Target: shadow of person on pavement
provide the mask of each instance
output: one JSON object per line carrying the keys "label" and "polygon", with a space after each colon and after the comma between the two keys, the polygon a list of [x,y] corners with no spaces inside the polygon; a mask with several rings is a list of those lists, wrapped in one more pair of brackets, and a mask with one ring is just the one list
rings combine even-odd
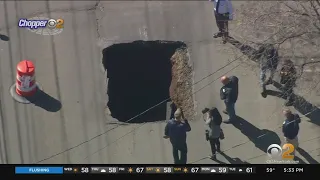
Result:
{"label": "shadow of person on pavement", "polygon": [[34,104],[34,105],[46,110],[47,111],[52,112],[56,112],[60,110],[62,106],[60,101],[52,97],[43,91],[39,89],[35,96],[31,98],[28,98],[29,101]]}
{"label": "shadow of person on pavement", "polygon": [[258,62],[257,55],[260,52],[254,48],[248,45],[246,45],[240,42],[232,37],[229,37],[229,38],[228,42],[240,50],[244,55],[248,56],[248,58],[255,62]]}
{"label": "shadow of person on pavement", "polygon": [[294,108],[298,111],[303,115],[310,119],[310,122],[319,126],[320,126],[320,109],[315,106],[309,102],[305,100],[302,96],[294,95],[295,102],[294,104]]}
{"label": "shadow of person on pavement", "polygon": [[264,92],[268,95],[273,96],[280,98],[283,98],[284,100],[284,96],[282,92],[278,91],[271,90],[267,90]]}
{"label": "shadow of person on pavement", "polygon": [[[299,112],[303,115],[310,119],[310,122],[319,126],[320,126],[320,109],[312,104],[306,100],[301,96],[294,94],[293,96],[294,102],[293,107]],[[268,95],[275,96],[281,98],[283,98],[284,97],[282,92],[270,90],[267,90],[266,93]],[[283,88],[281,84],[275,81],[273,81],[273,85],[278,89],[282,91],[282,87]]]}
{"label": "shadow of person on pavement", "polygon": [[256,127],[247,121],[240,117],[236,117],[238,118],[233,122],[234,127],[235,127],[241,131],[244,135],[248,137],[250,141],[254,143],[256,147],[262,151],[267,153],[267,151],[268,147],[272,144],[281,144],[281,141],[279,137],[275,132],[265,129],[260,129]]}
{"label": "shadow of person on pavement", "polygon": [[[240,160],[242,159],[236,158],[232,158],[224,153],[225,152],[220,152],[221,155],[231,164],[251,164],[245,161]],[[220,164],[228,164],[224,162],[217,159],[211,159],[214,161]]]}
{"label": "shadow of person on pavement", "polygon": [[276,52],[277,55],[278,54],[278,50],[274,47],[274,45],[269,43],[257,44],[259,48],[257,49],[254,48],[250,46],[240,42],[232,37],[229,37],[229,43],[236,47],[238,49],[251,60],[257,63],[261,63],[259,59],[263,56],[268,56],[273,55],[269,53]]}
{"label": "shadow of person on pavement", "polygon": [[0,34],[0,40],[5,41],[9,41],[11,39],[7,36],[2,34]]}
{"label": "shadow of person on pavement", "polygon": [[299,147],[297,150],[300,154],[302,156],[311,164],[319,164],[319,162],[313,158],[310,154],[303,149]]}
{"label": "shadow of person on pavement", "polygon": [[227,163],[217,159],[211,159],[211,160],[216,162],[220,164],[229,164]]}
{"label": "shadow of person on pavement", "polygon": [[307,164],[307,163],[297,156],[294,156],[294,161],[298,161],[298,164]]}

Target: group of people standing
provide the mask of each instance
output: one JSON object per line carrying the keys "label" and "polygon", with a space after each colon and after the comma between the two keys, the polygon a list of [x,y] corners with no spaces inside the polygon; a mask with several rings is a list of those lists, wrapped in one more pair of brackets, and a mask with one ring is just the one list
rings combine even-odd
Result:
{"label": "group of people standing", "polygon": [[[260,60],[260,74],[261,94],[264,98],[267,97],[266,86],[272,84],[273,84],[273,78],[278,66],[279,62],[279,57],[277,49],[271,44],[265,44],[258,49],[254,54],[254,58]],[[219,31],[212,36],[215,38],[222,37],[223,45],[227,42],[229,38],[228,27],[229,20],[233,20],[233,8],[232,3],[228,0],[208,0],[213,2],[214,8],[214,12],[217,28],[218,26]],[[282,90],[284,99],[286,99],[285,106],[289,106],[293,105],[294,100],[293,91],[297,77],[297,73],[293,63],[291,60],[285,60],[283,66],[280,71],[280,76],[281,78],[280,83],[283,84]],[[270,73],[270,77],[266,80],[266,74],[269,69]]]}
{"label": "group of people standing", "polygon": [[[268,85],[275,84],[275,81],[273,79],[278,67],[279,62],[279,58],[278,51],[274,47],[274,46],[270,44],[265,45],[260,47],[256,54],[256,58],[260,60],[260,77],[261,93],[262,97],[266,98],[268,94],[266,87]],[[285,59],[279,73],[280,79],[280,83],[281,87],[279,87],[282,93],[282,97],[286,100],[284,104],[286,106],[290,106],[294,105],[295,98],[293,90],[296,85],[296,81],[298,78],[296,68],[291,60]],[[285,142],[294,145],[294,152],[299,149],[298,137],[299,129],[299,125],[301,120],[298,114],[292,112],[288,109],[284,109],[283,113],[285,120],[283,123],[282,130],[284,137]],[[269,78],[266,78],[266,73],[267,71],[271,72]]]}
{"label": "group of people standing", "polygon": [[[254,54],[254,58],[260,60],[260,77],[261,91],[261,95],[265,98],[267,97],[267,93],[266,86],[272,84],[273,84],[273,78],[278,66],[279,62],[279,57],[277,49],[271,44],[265,44],[258,49]],[[233,8],[230,0],[208,0],[213,1],[214,7],[214,11],[216,22],[217,28],[218,26],[219,31],[212,36],[215,38],[222,37],[222,41],[225,45],[229,38],[228,27],[228,22],[233,19]],[[297,73],[293,63],[291,60],[285,60],[283,65],[280,71],[280,78],[281,76],[280,82],[283,86],[282,87],[283,97],[286,99],[285,106],[289,106],[293,105],[294,100],[293,91],[294,86],[295,88],[295,83],[297,79]],[[270,77],[266,80],[266,73],[269,69],[270,73]]]}
{"label": "group of people standing", "polygon": [[[274,83],[273,79],[278,67],[279,61],[279,57],[277,49],[271,44],[266,44],[262,46],[261,46],[255,55],[255,58],[260,60],[260,79],[261,91],[261,95],[265,98],[267,97],[267,93],[266,86]],[[294,88],[295,87],[297,78],[297,72],[293,62],[291,60],[288,59],[284,60],[283,64],[280,70],[280,84],[284,85],[280,88],[281,92],[282,90],[283,98],[286,99],[285,106],[289,106],[293,105],[294,101],[293,87]],[[270,75],[268,79],[266,79],[266,72],[270,70]]]}
{"label": "group of people standing", "polygon": [[[224,139],[224,135],[223,131],[221,127],[222,122],[229,124],[237,120],[235,109],[235,104],[238,98],[238,85],[239,81],[236,76],[224,76],[220,79],[223,85],[220,90],[220,98],[224,101],[225,107],[224,113],[229,115],[229,119],[224,121],[222,119],[222,117],[219,111],[216,107],[202,109],[203,118],[206,126],[205,135],[206,140],[209,142],[211,149],[211,153],[210,158],[215,160],[217,152],[221,152],[220,145],[220,139]],[[172,145],[172,151],[175,164],[187,164],[187,154],[188,150],[187,145],[187,132],[191,132],[191,127],[187,119],[184,117],[182,109],[176,107],[176,105],[172,102],[171,107],[172,111],[171,118],[168,122],[165,127],[164,138],[169,139]],[[298,149],[298,142],[299,124],[301,121],[299,115],[291,112],[290,110],[286,109],[283,113],[285,120],[282,127],[282,131],[284,136],[285,142],[293,145],[295,149],[294,150]]]}
{"label": "group of people standing", "polygon": [[[224,101],[225,107],[224,113],[228,115],[229,119],[223,121],[220,112],[216,107],[206,108],[202,111],[206,127],[205,136],[211,147],[210,159],[216,159],[216,154],[221,151],[220,146],[220,139],[224,139],[224,134],[221,128],[222,122],[229,124],[237,120],[235,109],[235,105],[238,99],[239,79],[235,76],[223,76],[221,79],[222,86],[220,90],[220,98]],[[187,119],[184,117],[182,109],[178,108],[173,102],[171,105],[172,114],[165,128],[164,138],[169,139],[172,145],[173,156],[175,164],[187,164],[187,154],[188,150],[186,140],[187,132],[192,131]],[[254,58],[259,59],[260,65],[260,77],[261,93],[262,97],[267,98],[267,93],[266,86],[274,83],[273,79],[278,67],[279,61],[279,57],[277,49],[271,44],[265,44],[258,49],[254,54]],[[231,2],[228,0],[209,0],[214,2],[214,11],[216,22],[219,32],[214,34],[214,38],[222,37],[222,42],[225,44],[228,40],[229,36],[228,31],[228,21],[233,19],[233,10]],[[297,77],[296,68],[291,60],[285,60],[280,71],[280,84],[283,85],[281,89],[284,98],[286,99],[285,106],[289,106],[293,105],[294,99],[293,90]],[[283,113],[285,120],[282,127],[282,131],[284,136],[285,142],[293,145],[295,149],[298,149],[298,138],[300,118],[298,114],[294,114],[290,110],[286,109]],[[270,77],[266,78],[267,71],[270,71]]]}
{"label": "group of people standing", "polygon": [[[220,79],[223,85],[220,91],[221,100],[223,100],[225,104],[225,108],[224,113],[229,115],[229,120],[222,121],[222,117],[218,109],[214,107],[210,109],[206,108],[202,111],[206,127],[205,135],[206,139],[210,143],[212,155],[210,156],[212,159],[216,159],[216,153],[220,151],[220,139],[224,139],[224,134],[221,128],[222,122],[226,123],[231,123],[236,119],[235,108],[235,104],[237,100],[238,96],[238,78],[235,76],[228,77],[224,76]],[[186,164],[187,160],[187,154],[188,150],[186,141],[187,133],[192,130],[186,118],[185,118],[181,109],[176,107],[177,106],[172,102],[171,107],[172,113],[171,118],[168,122],[165,128],[164,138],[169,139],[172,145],[173,156],[175,164]],[[180,156],[178,155],[180,150]]]}

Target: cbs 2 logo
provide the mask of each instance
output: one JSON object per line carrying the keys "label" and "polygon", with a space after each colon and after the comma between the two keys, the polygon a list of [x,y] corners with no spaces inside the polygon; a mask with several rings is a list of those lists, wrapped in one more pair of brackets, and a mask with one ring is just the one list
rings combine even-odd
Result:
{"label": "cbs 2 logo", "polygon": [[47,23],[49,24],[47,26],[50,28],[55,28],[60,29],[64,27],[64,20],[63,19],[59,19],[55,20],[56,19],[50,19],[50,21],[49,19]]}
{"label": "cbs 2 logo", "polygon": [[277,144],[273,144],[268,147],[267,152],[270,157],[278,157],[282,155],[282,159],[290,159],[290,160],[294,159],[294,155],[290,154],[292,153],[296,150],[295,149],[293,145],[291,144],[284,144],[281,148],[281,146]]}

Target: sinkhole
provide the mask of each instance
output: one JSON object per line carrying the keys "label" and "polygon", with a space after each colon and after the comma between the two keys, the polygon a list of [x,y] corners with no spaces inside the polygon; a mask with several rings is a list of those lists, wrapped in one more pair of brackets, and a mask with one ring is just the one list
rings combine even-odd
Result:
{"label": "sinkhole", "polygon": [[173,80],[172,71],[173,64],[172,57],[176,52],[177,50],[186,48],[186,44],[182,42],[170,41],[135,41],[128,43],[121,43],[112,45],[106,48],[102,51],[103,57],[102,62],[107,74],[107,84],[108,101],[107,105],[111,113],[111,116],[122,122],[125,122],[134,117],[138,116],[127,123],[155,122],[154,121],[166,120],[167,103],[163,103],[142,114],[141,113],[164,100],[171,97],[169,91],[172,85]]}

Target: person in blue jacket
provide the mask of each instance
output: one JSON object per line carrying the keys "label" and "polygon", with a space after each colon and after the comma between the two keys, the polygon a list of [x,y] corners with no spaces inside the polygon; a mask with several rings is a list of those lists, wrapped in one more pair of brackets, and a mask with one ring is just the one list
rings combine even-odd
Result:
{"label": "person in blue jacket", "polygon": [[[188,122],[184,117],[182,112],[180,108],[178,108],[174,114],[174,119],[169,120],[165,128],[164,138],[168,139],[169,138],[172,145],[172,151],[174,160],[174,164],[186,164],[187,162],[187,150],[188,152],[186,139],[187,135],[187,132],[191,131],[191,128]],[[180,152],[180,158],[179,155],[179,150]]]}
{"label": "person in blue jacket", "polygon": [[214,13],[216,21],[216,24],[219,30],[219,32],[215,33],[213,37],[215,38],[222,37],[222,43],[224,44],[227,42],[229,34],[228,31],[228,21],[233,19],[233,8],[231,3],[230,0],[210,0],[208,1],[213,1],[214,7]]}
{"label": "person in blue jacket", "polygon": [[299,126],[301,120],[298,114],[294,114],[289,110],[284,110],[283,113],[286,119],[285,120],[283,123],[282,129],[284,136],[285,142],[294,146],[294,150],[296,150],[299,146],[298,140]]}

